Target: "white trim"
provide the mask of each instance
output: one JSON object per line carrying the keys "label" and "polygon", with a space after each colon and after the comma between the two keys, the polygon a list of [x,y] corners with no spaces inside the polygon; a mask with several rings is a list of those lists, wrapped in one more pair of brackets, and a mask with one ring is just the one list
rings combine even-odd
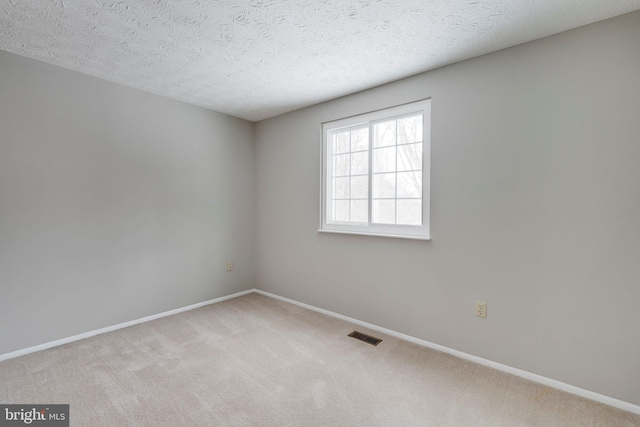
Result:
{"label": "white trim", "polygon": [[302,307],[320,313],[356,324],[401,339],[473,362],[566,392],[633,413],[640,415],[640,406],[587,390],[545,377],[482,358],[437,344],[433,343],[346,316],[274,294],[257,289],[250,289],[244,291],[157,314],[84,333],[0,355],[0,361],[6,360],[98,335],[142,323],[242,296],[253,292]]}
{"label": "white trim", "polygon": [[390,116],[400,117],[401,116],[414,114],[419,111],[424,109],[424,104],[431,102],[431,97],[423,99],[372,111],[365,112],[339,119],[327,121],[321,123],[322,126],[331,125],[331,129],[337,129],[369,124],[369,122],[382,121],[389,119]]}
{"label": "white trim", "polygon": [[[320,230],[334,233],[375,235],[382,237],[396,237],[406,236],[424,240],[430,240],[430,196],[431,136],[431,97],[422,100],[329,122],[322,122],[320,184]],[[422,147],[422,195],[420,199],[422,204],[422,220],[420,225],[391,224],[375,223],[372,214],[374,200],[372,196],[374,171],[373,156],[376,149],[373,143],[375,124],[383,120],[392,120],[415,114],[421,114],[423,122]],[[367,128],[369,136],[369,145],[367,150],[369,154],[369,168],[367,174],[369,178],[368,193],[368,216],[367,221],[363,223],[330,221],[331,199],[329,195],[332,187],[333,169],[332,164],[333,158],[330,137],[334,132],[349,131],[363,127]],[[351,173],[344,177],[352,177]],[[395,173],[399,172],[396,166]],[[399,200],[395,196],[393,200]]]}
{"label": "white trim", "polygon": [[318,233],[339,234],[345,234],[378,237],[397,238],[415,240],[423,240],[427,241],[432,240],[430,236],[403,235],[387,234],[369,232],[341,231],[343,230],[318,229],[317,231]]}
{"label": "white trim", "polygon": [[404,334],[343,315],[260,290],[254,289],[255,292],[266,296],[286,302],[333,317],[343,320],[411,342],[424,347],[439,351],[504,372],[575,395],[601,403],[636,414],[640,415],[640,406],[587,390],[539,375],[463,352]]}
{"label": "white trim", "polygon": [[254,292],[254,289],[248,290],[221,297],[179,308],[118,324],[53,341],[0,355],[0,361],[6,360],[69,343],[83,339],[135,325],[164,317],[195,309],[201,307],[241,296]]}

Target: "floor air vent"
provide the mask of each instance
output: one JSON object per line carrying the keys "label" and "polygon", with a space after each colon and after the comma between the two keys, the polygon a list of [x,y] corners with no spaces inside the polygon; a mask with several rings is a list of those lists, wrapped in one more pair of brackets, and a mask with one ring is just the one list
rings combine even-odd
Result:
{"label": "floor air vent", "polygon": [[375,346],[377,346],[383,340],[355,331],[354,331],[347,336],[349,336]]}

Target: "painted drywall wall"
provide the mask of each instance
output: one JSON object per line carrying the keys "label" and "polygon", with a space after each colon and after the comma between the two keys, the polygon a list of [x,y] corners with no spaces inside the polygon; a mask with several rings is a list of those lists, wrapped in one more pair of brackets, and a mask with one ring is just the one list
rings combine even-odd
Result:
{"label": "painted drywall wall", "polygon": [[[253,123],[0,51],[0,350],[1,354],[253,288],[254,170]],[[234,271],[227,274],[225,260],[234,260]]]}
{"label": "painted drywall wall", "polygon": [[[368,91],[256,123],[257,214],[257,284],[260,289],[631,403],[640,404],[640,134],[640,13],[633,13],[432,71]],[[431,242],[319,233],[320,123],[428,97],[432,98]],[[475,300],[488,301],[488,319],[474,317]]]}

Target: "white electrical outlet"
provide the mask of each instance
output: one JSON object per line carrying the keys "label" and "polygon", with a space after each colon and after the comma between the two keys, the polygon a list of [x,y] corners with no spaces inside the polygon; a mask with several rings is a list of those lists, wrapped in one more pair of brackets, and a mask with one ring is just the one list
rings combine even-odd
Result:
{"label": "white electrical outlet", "polygon": [[476,311],[475,315],[478,317],[485,318],[487,317],[487,304],[486,302],[476,301]]}
{"label": "white electrical outlet", "polygon": [[233,269],[233,262],[231,261],[227,261],[226,266],[227,271],[232,271]]}

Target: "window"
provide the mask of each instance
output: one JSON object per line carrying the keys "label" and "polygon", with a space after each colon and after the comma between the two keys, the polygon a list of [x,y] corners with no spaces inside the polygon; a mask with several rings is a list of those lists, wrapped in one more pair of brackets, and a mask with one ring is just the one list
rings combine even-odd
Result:
{"label": "window", "polygon": [[429,239],[430,99],[323,124],[323,159],[321,231],[425,239]]}

